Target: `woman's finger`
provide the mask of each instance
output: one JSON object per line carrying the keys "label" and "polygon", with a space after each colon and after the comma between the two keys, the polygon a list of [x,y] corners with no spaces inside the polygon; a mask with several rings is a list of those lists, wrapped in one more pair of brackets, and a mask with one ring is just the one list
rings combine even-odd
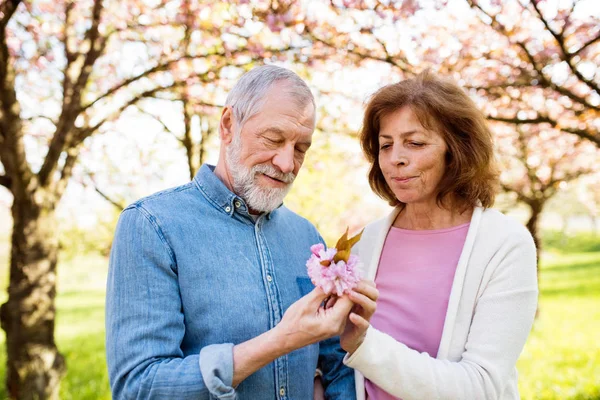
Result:
{"label": "woman's finger", "polygon": [[376,309],[376,302],[371,299],[363,294],[355,291],[350,291],[350,298],[355,304],[361,306],[362,310],[361,314],[369,318],[372,316]]}
{"label": "woman's finger", "polygon": [[370,325],[370,323],[360,315],[353,313],[352,312],[349,316],[350,322],[355,325],[355,326],[361,330],[367,330]]}
{"label": "woman's finger", "polygon": [[[372,300],[375,301],[377,300],[379,296],[379,292],[374,285],[374,283],[373,282],[369,281],[362,281],[358,283],[358,284],[354,289],[355,291],[363,294],[368,297]],[[369,283],[373,283],[372,285]]]}
{"label": "woman's finger", "polygon": [[373,280],[361,279],[359,283],[359,284],[362,283],[369,286],[376,287],[376,283]]}

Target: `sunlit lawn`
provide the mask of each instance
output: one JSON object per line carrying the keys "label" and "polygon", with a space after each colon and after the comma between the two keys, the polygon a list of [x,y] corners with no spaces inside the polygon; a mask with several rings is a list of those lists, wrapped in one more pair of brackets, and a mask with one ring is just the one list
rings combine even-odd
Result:
{"label": "sunlit lawn", "polygon": [[[524,352],[518,364],[522,399],[600,399],[600,288],[600,238],[581,237],[562,243],[553,236],[546,239],[547,249],[542,258],[540,313]],[[91,255],[63,261],[60,266],[57,326],[57,343],[67,360],[68,372],[61,386],[61,399],[110,399],[104,352],[104,290],[107,262],[103,257]],[[3,242],[0,246],[0,282],[5,288],[7,277],[7,250]],[[4,332],[0,332],[0,378],[3,383],[5,367]],[[6,398],[4,386],[0,384],[0,398]],[[6,299],[6,292],[1,292],[0,299],[3,303]]]}
{"label": "sunlit lawn", "polygon": [[[535,323],[533,332],[518,363],[520,391],[523,399],[600,399],[600,237],[595,238],[589,237],[571,238],[565,243],[561,243],[553,236],[546,239],[548,251],[544,252],[540,282],[541,295],[539,316]],[[563,247],[560,251],[555,246]]]}
{"label": "sunlit lawn", "polygon": [[[61,385],[60,400],[110,399],[108,376],[106,369],[104,337],[104,303],[107,260],[101,256],[91,255],[64,261],[59,268],[59,294],[57,300],[57,310],[56,335],[58,347],[65,357],[67,364],[67,374]],[[0,335],[0,374],[1,378],[0,399],[7,398],[4,384],[5,368],[4,331]],[[4,285],[6,268],[5,255],[0,254],[2,262],[2,281]],[[2,303],[7,299],[4,291],[1,295]]]}

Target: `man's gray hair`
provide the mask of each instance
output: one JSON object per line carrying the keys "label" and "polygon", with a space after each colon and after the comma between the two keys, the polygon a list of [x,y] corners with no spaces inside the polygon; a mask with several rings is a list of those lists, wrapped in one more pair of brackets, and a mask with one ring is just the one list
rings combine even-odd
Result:
{"label": "man's gray hair", "polygon": [[283,90],[286,94],[290,95],[299,107],[304,107],[311,103],[315,108],[315,103],[314,98],[308,86],[297,74],[290,70],[272,65],[265,65],[255,68],[244,74],[235,85],[228,95],[226,101],[225,106],[231,106],[233,111],[234,118],[240,129],[247,120],[254,115],[259,112],[263,105],[266,97],[266,93],[278,82],[284,81],[286,84]]}

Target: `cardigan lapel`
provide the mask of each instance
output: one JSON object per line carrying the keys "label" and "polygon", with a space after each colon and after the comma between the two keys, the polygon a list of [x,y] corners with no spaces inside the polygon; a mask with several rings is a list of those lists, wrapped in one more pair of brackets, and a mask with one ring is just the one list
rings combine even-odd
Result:
{"label": "cardigan lapel", "polygon": [[[382,220],[382,224],[378,230],[373,236],[371,240],[367,240],[361,248],[361,253],[366,255],[365,259],[369,259],[369,265],[367,265],[366,274],[366,279],[374,281],[376,276],[382,251],[389,231],[401,209],[396,206],[389,215]],[[365,252],[364,249],[368,250],[369,254]]]}
{"label": "cardigan lapel", "polygon": [[450,295],[440,343],[438,350],[437,359],[447,359],[451,340],[455,326],[458,309],[466,274],[467,267],[478,231],[479,225],[483,212],[483,208],[478,206],[474,208],[470,224],[465,241],[456,269]]}

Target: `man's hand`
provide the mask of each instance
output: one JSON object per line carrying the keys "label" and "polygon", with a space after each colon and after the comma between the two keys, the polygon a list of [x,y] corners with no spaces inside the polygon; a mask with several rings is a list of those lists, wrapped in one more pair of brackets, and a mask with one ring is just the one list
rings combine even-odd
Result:
{"label": "man's hand", "polygon": [[340,344],[343,349],[351,354],[361,345],[365,338],[367,329],[370,325],[370,320],[376,309],[376,302],[380,292],[377,290],[373,281],[361,280],[355,289],[350,293],[349,298],[354,304],[351,312],[348,317],[348,321],[343,332],[340,337]]}
{"label": "man's hand", "polygon": [[328,297],[319,287],[314,290],[291,305],[285,313],[278,325],[257,337],[234,346],[233,351],[234,367],[232,384],[234,388],[247,377],[277,358],[303,347],[341,334],[344,330],[348,316],[353,304],[347,296],[339,297],[333,306],[324,307],[323,301]]}
{"label": "man's hand", "polygon": [[291,305],[285,313],[281,321],[275,328],[284,341],[284,347],[290,351],[321,341],[340,334],[344,331],[348,315],[353,305],[352,301],[346,296],[339,297],[333,305],[325,307],[323,303],[329,296],[317,287],[314,290]]}

